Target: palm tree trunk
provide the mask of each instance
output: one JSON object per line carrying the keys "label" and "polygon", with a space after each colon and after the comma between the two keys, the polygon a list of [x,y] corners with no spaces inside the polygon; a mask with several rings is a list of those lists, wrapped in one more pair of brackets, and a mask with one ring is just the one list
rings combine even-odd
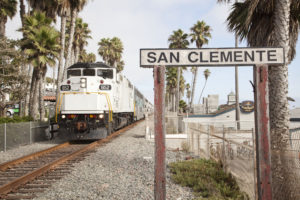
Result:
{"label": "palm tree trunk", "polygon": [[198,104],[200,104],[201,98],[204,90],[206,86],[207,80],[206,78],[204,86],[202,89],[198,102]]}
{"label": "palm tree trunk", "polygon": [[71,15],[71,20],[70,35],[68,44],[67,55],[65,62],[64,70],[62,78],[63,79],[66,75],[67,68],[69,67],[71,62],[72,50],[74,35],[75,29],[75,25],[77,14],[77,10],[76,8],[72,10]]}
{"label": "palm tree trunk", "polygon": [[176,94],[176,99],[175,112],[179,112],[179,104],[180,92],[179,88],[180,82],[181,71],[179,67],[177,69],[177,79]]}
{"label": "palm tree trunk", "polygon": [[25,103],[25,109],[24,107],[25,112],[25,116],[28,116],[29,115],[29,111],[30,107],[29,105],[31,93],[31,87],[28,86],[32,86],[33,69],[33,66],[29,65],[28,66],[28,74],[27,72],[29,79],[26,89],[27,93],[26,92]]}
{"label": "palm tree trunk", "polygon": [[20,0],[20,15],[22,26],[23,27],[24,26],[24,22],[25,10],[24,0]]}
{"label": "palm tree trunk", "polygon": [[78,62],[79,54],[79,50],[80,52],[79,46],[76,46],[75,51],[75,59],[74,63],[77,63]]}
{"label": "palm tree trunk", "polygon": [[39,109],[40,117],[40,121],[43,121],[44,119],[45,113],[44,98],[43,100],[44,94],[44,79],[45,78],[41,77],[38,84],[39,85],[38,89],[39,87]]}
{"label": "palm tree trunk", "polygon": [[5,17],[1,19],[0,17],[0,37],[5,36],[5,27],[7,20],[7,18]]}
{"label": "palm tree trunk", "polygon": [[193,80],[192,89],[191,98],[190,105],[190,113],[191,111],[194,112],[191,110],[192,108],[193,102],[195,89],[196,83],[197,73],[198,69],[197,66],[194,72]]}
{"label": "palm tree trunk", "polygon": [[61,83],[63,79],[63,72],[64,68],[63,67],[63,63],[65,47],[65,38],[66,20],[66,13],[62,13],[61,18],[61,33],[60,40],[61,46],[59,60],[58,68],[58,72],[56,84],[56,106],[60,95],[59,91]]}
{"label": "palm tree trunk", "polygon": [[30,111],[30,116],[35,120],[37,120],[38,106],[38,85],[40,77],[38,70],[35,69],[33,75],[34,75],[32,79],[31,90],[32,91],[30,103],[30,108],[29,113]]}
{"label": "palm tree trunk", "polygon": [[288,92],[288,70],[287,63],[289,63],[288,53],[289,51],[289,30],[290,0],[277,0],[275,3],[275,12],[274,31],[276,34],[276,39],[275,46],[285,47],[285,59],[286,63],[282,66],[270,66],[269,77],[269,98],[270,102],[269,106],[270,114],[271,148],[272,150],[271,158],[272,166],[272,182],[273,180],[272,189],[274,199],[296,199],[294,192],[299,189],[299,183],[296,181],[299,180],[299,176],[294,173],[296,167],[294,161],[287,156],[286,153],[289,146],[289,112],[287,96]]}

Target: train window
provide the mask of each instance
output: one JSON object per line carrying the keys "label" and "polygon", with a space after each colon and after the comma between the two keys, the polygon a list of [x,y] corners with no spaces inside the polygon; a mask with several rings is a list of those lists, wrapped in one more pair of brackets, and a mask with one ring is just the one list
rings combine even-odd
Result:
{"label": "train window", "polygon": [[69,78],[75,76],[81,76],[81,70],[79,69],[75,70],[68,70],[67,73],[67,78]]}
{"label": "train window", "polygon": [[95,69],[84,69],[83,72],[83,76],[95,76]]}
{"label": "train window", "polygon": [[98,69],[97,72],[97,76],[103,77],[104,79],[107,78],[112,79],[113,77],[113,70],[107,69]]}

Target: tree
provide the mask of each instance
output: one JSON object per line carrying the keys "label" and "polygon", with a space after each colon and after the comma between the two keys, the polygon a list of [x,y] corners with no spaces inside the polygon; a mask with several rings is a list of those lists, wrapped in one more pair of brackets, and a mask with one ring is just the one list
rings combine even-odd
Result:
{"label": "tree", "polygon": [[[191,35],[190,33],[191,38],[191,42],[194,43],[195,41],[197,49],[198,48],[201,48],[203,45],[208,44],[208,38],[211,38],[211,34],[210,33],[212,29],[211,29],[209,25],[205,25],[207,24],[203,21],[197,21],[190,30],[191,30]],[[193,103],[195,87],[196,85],[197,74],[198,68],[196,67],[192,69],[193,75],[193,80],[191,98],[190,104],[189,106],[191,110],[191,108]]]}
{"label": "tree", "polygon": [[78,61],[79,53],[83,51],[84,47],[88,44],[87,39],[93,38],[90,35],[91,32],[89,28],[88,29],[88,24],[83,22],[82,18],[77,18],[76,21],[76,23],[74,35],[74,42],[73,44],[74,48],[75,62],[77,62]]}
{"label": "tree", "polygon": [[[261,1],[256,0],[254,1],[246,0],[241,3],[235,3],[231,12],[227,19],[229,30],[236,32],[240,40],[247,39],[248,45],[253,47],[260,46],[281,46],[285,48],[285,52],[286,64],[290,63],[293,59],[295,55],[295,46],[297,42],[298,36],[300,16],[300,3],[298,0],[284,1],[279,0]],[[271,139],[272,159],[271,157],[272,165],[273,197],[276,199],[295,199],[292,190],[299,185],[295,183],[295,179],[288,170],[289,170],[294,163],[287,163],[286,156],[284,156],[284,150],[288,147],[289,127],[289,113],[287,97],[288,87],[288,72],[287,65],[276,67],[269,66],[269,103],[270,121]]]}
{"label": "tree", "polygon": [[24,23],[24,27],[22,30],[25,35],[23,39],[21,47],[24,51],[27,56],[28,62],[32,64],[34,67],[31,89],[32,96],[31,97],[30,116],[37,120],[37,114],[38,90],[40,99],[39,103],[40,105],[40,119],[44,118],[43,117],[43,108],[44,110],[43,101],[43,97],[42,90],[43,84],[47,69],[47,65],[54,66],[55,64],[55,60],[58,56],[60,46],[58,42],[59,33],[51,25],[51,19],[46,17],[44,13],[36,12],[31,16],[25,17]]}
{"label": "tree", "polygon": [[1,0],[0,3],[0,37],[6,36],[5,35],[5,28],[8,16],[9,17],[11,18],[16,14],[17,10],[17,1],[15,0]]}
{"label": "tree", "polygon": [[77,61],[81,62],[85,62],[92,63],[96,61],[96,55],[93,53],[87,53],[85,49],[83,49],[80,54],[79,56],[79,60]]}
{"label": "tree", "polygon": [[209,70],[210,69],[205,69],[207,70],[204,70],[205,83],[201,92],[199,99],[198,104],[200,104],[201,98],[204,90],[206,86],[207,80],[211,73]]}
{"label": "tree", "polygon": [[70,65],[71,61],[71,56],[73,45],[74,36],[76,21],[77,16],[78,12],[82,10],[86,4],[87,2],[87,0],[69,0],[69,3],[71,15],[71,20],[70,33],[69,42],[68,40],[67,56],[65,60],[65,64],[63,73],[62,78],[63,80],[63,78],[66,73],[67,69]]}
{"label": "tree", "polygon": [[98,44],[99,46],[98,51],[99,55],[103,58],[104,62],[105,62],[111,66],[113,66],[117,68],[118,72],[123,70],[124,65],[124,61],[122,60],[123,46],[122,42],[119,38],[115,37],[111,38],[113,39],[107,38],[102,38]]}
{"label": "tree", "polygon": [[[168,40],[169,44],[169,48],[178,48],[182,49],[183,48],[187,48],[189,44],[188,38],[188,34],[184,33],[181,29],[176,30],[178,31],[173,31],[173,34],[169,36]],[[180,80],[182,67],[178,67],[177,70],[177,79],[176,96],[176,101],[175,112],[178,112],[179,110],[180,86]]]}
{"label": "tree", "polygon": [[[1,70],[0,79],[0,116],[4,116],[4,112],[7,105],[10,104],[18,103],[23,100],[26,93],[25,87],[28,81],[28,76],[22,72],[22,63],[24,63],[25,57],[21,51],[17,49],[18,41],[9,40],[4,37],[0,38],[0,54],[2,55],[0,58],[0,72]],[[10,100],[6,102],[5,98],[6,94],[10,96]]]}
{"label": "tree", "polygon": [[189,100],[191,96],[190,84],[188,82],[185,86],[187,99]]}

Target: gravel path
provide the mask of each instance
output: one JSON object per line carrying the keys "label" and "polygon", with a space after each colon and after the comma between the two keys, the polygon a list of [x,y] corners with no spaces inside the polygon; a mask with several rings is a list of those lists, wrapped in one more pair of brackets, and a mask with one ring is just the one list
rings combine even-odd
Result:
{"label": "gravel path", "polygon": [[[146,140],[144,136],[145,134],[145,122],[143,122],[102,147],[98,148],[96,152],[89,155],[82,161],[76,164],[71,173],[55,183],[52,187],[48,188],[45,192],[37,194],[36,200],[53,200],[62,199],[66,200],[85,199],[125,200],[143,200],[154,199],[153,195],[154,179],[154,143]],[[38,143],[21,147],[10,151],[0,153],[0,163],[34,152],[48,148],[55,145],[54,142],[47,142],[43,143]],[[193,199],[192,192],[188,189],[175,184],[170,179],[170,174],[167,168],[167,199],[172,200],[182,200]],[[173,162],[184,158],[186,155],[180,152],[167,151],[167,163]],[[149,124],[153,124],[153,118]]]}

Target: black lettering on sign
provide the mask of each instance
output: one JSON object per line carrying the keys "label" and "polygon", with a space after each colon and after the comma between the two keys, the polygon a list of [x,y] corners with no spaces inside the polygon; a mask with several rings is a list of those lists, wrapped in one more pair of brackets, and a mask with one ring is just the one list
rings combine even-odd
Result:
{"label": "black lettering on sign", "polygon": [[266,51],[264,50],[258,50],[255,52],[259,53],[260,59],[261,62],[262,60],[262,54]]}
{"label": "black lettering on sign", "polygon": [[193,63],[197,62],[199,60],[197,58],[193,60],[192,60],[191,56],[192,58],[192,54],[199,55],[195,52],[190,52],[188,55],[188,60]]}
{"label": "black lettering on sign", "polygon": [[[267,50],[268,60],[269,61],[277,61],[276,56],[276,50],[269,50],[268,52]],[[270,57],[276,57],[274,59]],[[273,53],[275,54],[270,54]]]}
{"label": "black lettering on sign", "polygon": [[234,51],[234,61],[237,62],[242,62],[243,61],[242,58],[242,51]]}
{"label": "black lettering on sign", "polygon": [[203,52],[200,52],[200,62],[208,62],[208,60],[203,60]]}
{"label": "black lettering on sign", "polygon": [[155,58],[156,54],[155,52],[148,52],[147,56],[148,56],[147,62],[148,61],[150,63],[155,63],[156,61],[156,56]]}
{"label": "black lettering on sign", "polygon": [[178,60],[180,60],[179,57],[180,59],[179,54],[179,53],[178,51],[176,57],[173,52],[170,52],[170,61],[172,64],[173,60],[174,59],[177,63],[181,62]]}
{"label": "black lettering on sign", "polygon": [[159,63],[162,61],[166,62],[167,64],[168,62],[167,58],[164,52],[162,52],[159,57],[158,62]]}
{"label": "black lettering on sign", "polygon": [[233,52],[229,51],[227,53],[227,57],[225,52],[221,52],[220,54],[221,60],[221,62],[225,62],[223,61],[228,62],[228,61],[232,62],[232,53]]}
{"label": "black lettering on sign", "polygon": [[218,52],[217,51],[213,51],[211,52],[210,53],[210,62],[219,62],[219,60],[214,58],[218,58]]}
{"label": "black lettering on sign", "polygon": [[248,60],[249,57],[249,60],[254,61],[254,51],[251,51],[251,55],[250,56],[249,52],[245,51],[244,53],[246,53],[244,55],[246,63]]}

